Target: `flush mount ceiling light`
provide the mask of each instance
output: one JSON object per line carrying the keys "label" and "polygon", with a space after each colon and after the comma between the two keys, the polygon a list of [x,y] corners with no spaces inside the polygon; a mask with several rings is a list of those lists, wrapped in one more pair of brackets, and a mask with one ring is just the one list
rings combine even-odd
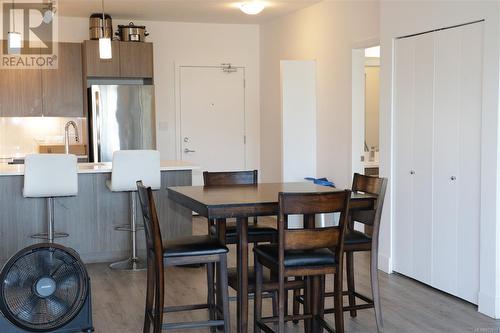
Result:
{"label": "flush mount ceiling light", "polygon": [[248,1],[240,3],[239,6],[240,10],[246,14],[250,15],[254,15],[258,14],[264,10],[265,6],[266,6],[264,2],[256,0],[251,0],[253,1]]}
{"label": "flush mount ceiling light", "polygon": [[99,37],[99,53],[100,59],[112,59],[112,51],[111,36],[107,37],[106,36],[105,18],[104,7],[104,0],[102,0],[102,34],[100,39]]}

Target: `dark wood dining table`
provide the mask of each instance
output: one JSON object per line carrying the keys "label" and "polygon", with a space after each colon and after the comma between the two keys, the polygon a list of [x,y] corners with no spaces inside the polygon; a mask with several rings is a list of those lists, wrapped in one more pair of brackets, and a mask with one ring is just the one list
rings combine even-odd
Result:
{"label": "dark wood dining table", "polygon": [[[230,218],[235,218],[237,223],[237,268],[238,282],[237,305],[237,332],[244,333],[248,332],[248,274],[249,270],[248,259],[248,217],[267,216],[277,216],[279,212],[278,201],[278,193],[283,192],[334,192],[343,190],[336,188],[316,185],[309,182],[299,183],[262,183],[255,185],[207,186],[191,186],[169,187],[168,192],[169,199],[209,219],[216,219],[220,221]],[[350,209],[354,210],[373,209],[376,196],[358,193],[352,193]],[[225,240],[225,227],[219,227],[219,239]]]}

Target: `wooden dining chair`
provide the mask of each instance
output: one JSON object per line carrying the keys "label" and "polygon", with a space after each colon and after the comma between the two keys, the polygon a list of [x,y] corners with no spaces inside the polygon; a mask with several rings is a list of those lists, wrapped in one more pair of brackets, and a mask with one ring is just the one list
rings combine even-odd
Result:
{"label": "wooden dining chair", "polygon": [[[258,170],[252,170],[250,171],[209,172],[207,171],[203,172],[204,186],[212,187],[217,186],[258,185]],[[267,226],[258,224],[258,220],[255,216],[252,223],[248,224],[248,242],[256,245],[260,243],[276,243],[278,239],[278,233],[277,229]],[[235,222],[229,222],[223,219],[217,220],[209,220],[209,234],[215,238],[220,238],[219,234],[225,234],[225,239],[220,241],[227,245],[237,243],[237,226]],[[228,274],[229,286],[238,292],[238,286],[237,273],[236,269],[230,269]],[[248,288],[249,294],[255,293],[255,284],[254,273],[250,268],[249,275]],[[277,292],[268,292],[265,297],[272,298],[273,305],[273,309],[277,308]],[[266,281],[271,280],[273,274],[271,273],[266,277]]]}
{"label": "wooden dining chair", "polygon": [[[223,327],[225,333],[230,333],[229,303],[227,277],[227,247],[221,244],[216,240],[207,236],[192,236],[163,243],[157,213],[151,188],[147,188],[138,180],[137,187],[144,220],[144,228],[146,236],[147,256],[147,283],[145,313],[143,333],[149,333],[152,324],[154,333],[158,333],[163,330],[180,329],[195,329],[201,327],[209,327],[213,329],[217,327]],[[164,279],[164,267],[181,265],[198,264],[206,264],[209,271],[212,263],[216,264],[217,272],[219,276],[217,288],[220,292],[221,298],[221,307],[217,306],[214,300],[206,304],[180,305],[164,307],[165,284]],[[209,309],[209,320],[193,322],[167,323],[163,325],[163,316],[168,313],[194,310]],[[208,294],[214,294],[209,283]],[[221,321],[215,318],[220,315]]]}
{"label": "wooden dining chair", "polygon": [[[213,172],[203,172],[204,186],[225,186],[248,185],[256,185],[258,182],[258,173],[257,169],[252,171]],[[263,242],[276,242],[278,234],[276,229],[268,226],[258,224],[257,219],[254,217],[254,223],[250,223],[248,229],[248,242],[256,244]],[[221,221],[209,220],[209,231],[212,236],[217,236],[217,229],[225,226],[225,244],[236,244],[237,240],[237,225],[233,222]]]}
{"label": "wooden dining chair", "polygon": [[[387,179],[363,175],[355,173],[353,178],[352,193],[358,193],[360,192],[377,196],[373,209],[369,210],[351,210],[349,216],[349,221],[346,232],[344,249],[346,254],[346,262],[347,290],[343,294],[348,296],[348,306],[343,306],[343,311],[349,311],[352,318],[357,316],[357,310],[370,308],[374,308],[377,327],[379,332],[383,332],[383,323],[380,298],[378,275],[378,251],[380,223],[387,184]],[[372,298],[356,292],[354,274],[354,252],[360,252],[363,251],[370,251],[370,274],[371,280]],[[299,302],[303,303],[303,297],[295,295],[294,300],[294,313],[298,313]],[[364,224],[365,228],[364,232],[359,231],[354,229],[355,222]],[[325,313],[330,313],[336,311],[333,309],[325,309]],[[364,304],[356,304],[356,298],[362,300]],[[330,292],[325,295],[330,298],[335,294]]]}
{"label": "wooden dining chair", "polygon": [[[335,332],[343,333],[342,288],[343,241],[348,219],[348,208],[352,191],[346,190],[337,192],[323,193],[279,193],[279,208],[280,212],[278,225],[279,239],[278,244],[263,244],[254,248],[256,279],[256,286],[254,306],[254,332],[275,332],[266,324],[271,323],[278,323],[278,333],[285,333],[285,321],[304,320],[305,332],[316,332],[323,328],[331,332],[334,330],[323,320],[324,308],[324,293],[325,275],[330,274],[334,275],[336,313],[335,314]],[[278,291],[278,316],[262,318],[263,266],[278,271],[278,281],[271,286]],[[303,288],[305,289],[304,297],[305,303],[303,314],[286,315],[286,293],[291,289]],[[341,212],[339,226],[318,228],[315,224],[315,214],[331,213]],[[302,215],[304,220],[304,229],[288,229],[288,215]],[[291,277],[301,277],[301,279],[290,280]],[[272,288],[268,284],[267,289]]]}

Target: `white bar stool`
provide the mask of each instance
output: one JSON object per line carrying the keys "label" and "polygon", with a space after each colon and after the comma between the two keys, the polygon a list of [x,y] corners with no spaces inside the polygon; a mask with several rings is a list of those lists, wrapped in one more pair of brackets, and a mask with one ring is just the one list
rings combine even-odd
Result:
{"label": "white bar stool", "polygon": [[34,238],[47,240],[49,243],[53,243],[55,238],[68,237],[68,233],[59,233],[54,231],[54,198],[61,197],[76,196],[78,193],[77,157],[75,155],[63,154],[32,154],[26,156],[25,161],[24,183],[23,196],[26,198],[47,198],[47,232],[33,235],[30,237]]}
{"label": "white bar stool", "polygon": [[109,189],[114,192],[129,192],[130,198],[130,224],[115,227],[115,230],[123,231],[127,231],[131,233],[131,257],[122,261],[111,264],[110,268],[117,270],[139,270],[146,269],[146,262],[137,256],[137,233],[142,227],[138,228],[136,218],[137,196],[136,198],[137,187],[136,182],[142,180],[144,185],[156,190],[161,189],[160,152],[153,150],[122,150],[114,152],[113,156],[111,180],[106,182]]}

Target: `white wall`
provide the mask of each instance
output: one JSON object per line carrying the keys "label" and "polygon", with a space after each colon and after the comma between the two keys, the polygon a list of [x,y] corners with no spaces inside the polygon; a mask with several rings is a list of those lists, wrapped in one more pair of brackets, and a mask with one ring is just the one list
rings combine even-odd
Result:
{"label": "white wall", "polygon": [[[500,3],[495,1],[382,1],[380,10],[381,32],[381,78],[380,87],[381,91],[380,112],[380,155],[381,175],[391,179],[394,171],[392,167],[393,131],[393,61],[394,39],[398,37],[482,19],[485,19],[484,48],[483,110],[482,121],[481,195],[480,274],[479,311],[496,318],[500,318],[500,240],[499,213],[500,201],[498,168],[500,155],[499,134],[499,85]],[[392,182],[386,197],[380,236],[380,265],[386,271],[392,271],[391,259],[393,254],[391,243],[393,218],[392,203]]]}
{"label": "white wall", "polygon": [[[150,35],[147,40],[154,43],[154,68],[156,92],[157,134],[157,143],[163,159],[176,159],[176,140],[178,136],[176,132],[175,91],[175,64],[190,65],[220,65],[220,63],[231,63],[235,65],[246,67],[246,101],[247,169],[260,168],[259,93],[259,25],[188,23],[141,21],[133,20],[135,24],[146,26]],[[59,40],[78,42],[88,38],[88,18],[59,17]],[[128,24],[129,21],[123,21],[113,20],[114,25],[121,24]]]}
{"label": "white wall", "polygon": [[379,4],[375,1],[324,1],[279,19],[261,25],[261,143],[261,164],[263,181],[278,181],[282,179],[281,150],[280,78],[280,60],[297,60],[316,59],[317,105],[317,175],[332,178],[339,187],[349,187],[352,180],[351,163],[351,67],[352,49],[361,42],[378,38]]}

